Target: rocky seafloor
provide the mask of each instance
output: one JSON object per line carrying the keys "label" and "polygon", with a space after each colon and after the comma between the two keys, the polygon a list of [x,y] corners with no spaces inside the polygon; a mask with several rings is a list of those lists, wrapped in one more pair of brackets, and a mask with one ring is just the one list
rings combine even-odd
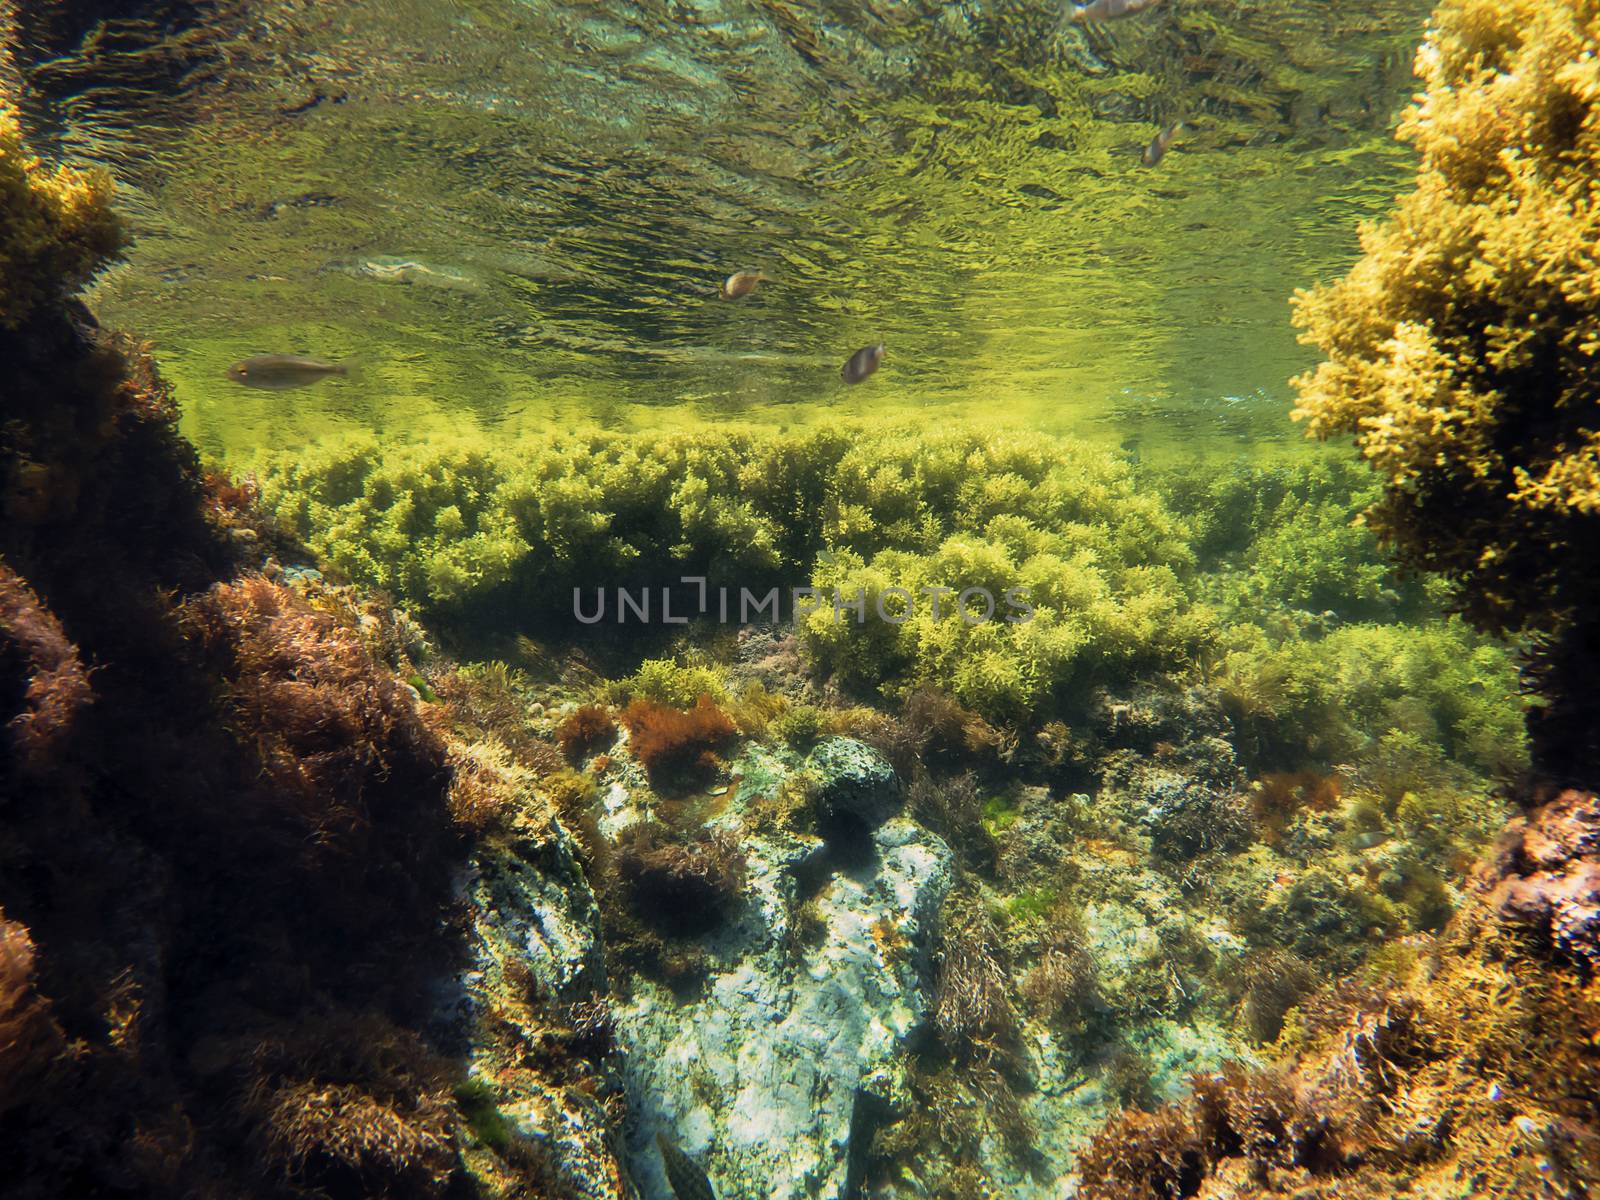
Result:
{"label": "rocky seafloor", "polygon": [[[1488,96],[1521,120],[1546,172],[1507,167],[1492,130],[1430,148],[1422,169],[1481,187],[1429,190],[1369,245],[1360,305],[1324,292],[1315,323],[1342,358],[1305,385],[1311,415],[1401,469],[1376,480],[1318,459],[1291,468],[1167,476],[1075,444],[971,430],[561,438],[521,448],[331,446],[244,479],[200,464],[146,346],[101,329],[74,293],[121,244],[107,179],[44,168],[0,119],[0,509],[0,1192],[12,1196],[683,1198],[685,1170],[732,1197],[1585,1197],[1600,1182],[1600,833],[1588,684],[1595,507],[1582,437],[1534,414],[1558,380],[1563,421],[1585,401],[1593,288],[1568,286],[1563,321],[1526,321],[1491,355],[1421,353],[1416,312],[1493,272],[1410,273],[1407,246],[1520,225],[1529,210],[1576,245],[1586,214],[1566,173],[1593,177],[1595,60],[1570,0],[1517,0],[1510,24],[1494,5],[1447,4],[1429,84],[1438,112]],[[617,566],[728,567],[848,589],[981,576],[1039,588],[1039,620],[1004,628],[922,618],[878,626],[800,619],[650,638],[560,636],[506,616]],[[1424,420],[1411,368],[1474,399],[1473,419]],[[1398,576],[1354,514],[1366,509],[1407,564],[1447,581]],[[1433,330],[1485,310],[1481,297],[1437,306]],[[1588,278],[1580,256],[1557,256],[1546,273]],[[1392,304],[1409,342],[1366,318]],[[1463,46],[1523,68],[1484,73]],[[663,1146],[687,1156],[667,1182]]]}

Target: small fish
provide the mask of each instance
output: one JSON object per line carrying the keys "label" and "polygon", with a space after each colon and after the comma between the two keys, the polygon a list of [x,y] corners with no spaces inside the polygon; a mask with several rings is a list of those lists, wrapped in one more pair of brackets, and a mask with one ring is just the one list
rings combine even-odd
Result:
{"label": "small fish", "polygon": [[1110,21],[1133,15],[1153,6],[1159,0],[1093,0],[1088,4],[1074,7],[1071,18],[1074,23]]}
{"label": "small fish", "polygon": [[1160,163],[1165,156],[1170,145],[1175,136],[1183,127],[1183,123],[1179,121],[1173,123],[1164,130],[1157,133],[1141,154],[1141,164],[1146,167],[1154,167]]}
{"label": "small fish", "polygon": [[345,376],[348,372],[346,366],[289,355],[264,355],[246,359],[232,365],[227,372],[227,378],[246,386],[269,390],[287,390],[305,386],[331,375]]}
{"label": "small fish", "polygon": [[1391,834],[1384,831],[1367,831],[1358,834],[1351,839],[1351,845],[1355,850],[1363,851],[1375,848],[1390,840]]}
{"label": "small fish", "polygon": [[864,381],[877,370],[886,352],[886,346],[883,342],[860,349],[854,353],[841,369],[841,377],[846,384],[857,384]]}
{"label": "small fish", "polygon": [[677,1200],[717,1200],[707,1175],[663,1132],[658,1132],[656,1138],[667,1179]]}
{"label": "small fish", "polygon": [[738,271],[728,277],[719,287],[719,297],[724,300],[739,299],[754,292],[760,282],[771,282],[771,279],[759,271]]}

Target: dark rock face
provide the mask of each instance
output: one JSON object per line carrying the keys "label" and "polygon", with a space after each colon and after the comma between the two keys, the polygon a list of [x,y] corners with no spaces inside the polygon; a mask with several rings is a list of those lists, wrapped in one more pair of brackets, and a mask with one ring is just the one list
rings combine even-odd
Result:
{"label": "dark rock face", "polygon": [[[448,812],[445,745],[401,682],[351,630],[285,586],[249,572],[259,539],[242,510],[246,491],[201,470],[195,450],[178,436],[171,392],[137,342],[102,331],[80,303],[61,299],[81,278],[26,279],[15,265],[0,283],[0,364],[0,941],[0,1189],[8,1196],[440,1196],[457,1181],[449,1071],[420,1036],[434,982],[459,955],[449,883],[463,851]],[[49,228],[48,184],[11,167],[0,228]],[[93,269],[64,233],[37,258]]]}
{"label": "dark rock face", "polygon": [[1591,972],[1600,967],[1600,799],[1591,793],[1568,789],[1545,805],[1511,822],[1483,873],[1489,901],[1504,920],[1530,930],[1556,954]]}

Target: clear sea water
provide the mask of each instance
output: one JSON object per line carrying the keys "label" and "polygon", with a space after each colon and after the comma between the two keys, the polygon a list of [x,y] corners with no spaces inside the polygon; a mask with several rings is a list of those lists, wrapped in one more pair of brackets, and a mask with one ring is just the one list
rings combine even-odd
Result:
{"label": "clear sea water", "polygon": [[[1410,167],[1390,131],[1413,86],[1410,67],[1427,5],[1410,0],[1178,2],[1097,29],[1072,25],[1057,2],[718,0],[576,4],[511,0],[227,3],[197,26],[183,4],[154,4],[146,17],[111,23],[63,58],[35,30],[29,120],[45,149],[111,166],[136,237],[130,256],[95,289],[97,312],[148,337],[185,404],[185,431],[211,455],[293,446],[338,426],[420,435],[438,428],[515,432],[591,422],[620,428],[730,420],[793,424],[851,416],[985,417],[1102,439],[1140,453],[1265,454],[1300,444],[1286,416],[1292,375],[1315,361],[1288,321],[1291,290],[1341,273],[1356,255],[1355,222],[1384,212]],[[354,361],[357,375],[285,395],[245,391],[223,378],[232,360],[277,351]],[[838,366],[859,345],[886,342],[886,366],[865,388],[842,387]],[[775,279],[742,303],[717,300],[718,279],[747,266]],[[1139,154],[1159,127],[1179,118],[1190,124],[1155,170]]]}

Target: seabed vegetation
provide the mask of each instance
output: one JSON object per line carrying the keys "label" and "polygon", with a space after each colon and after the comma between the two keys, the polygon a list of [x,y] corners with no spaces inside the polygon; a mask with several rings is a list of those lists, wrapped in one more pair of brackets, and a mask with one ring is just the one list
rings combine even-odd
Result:
{"label": "seabed vegetation", "polygon": [[[1083,1200],[1589,1196],[1600,1178],[1600,745],[1585,697],[1597,652],[1600,336],[1600,11],[1591,0],[1442,0],[1417,61],[1423,90],[1398,132],[1418,153],[1415,182],[1342,280],[1299,294],[1294,319],[1326,360],[1295,382],[1308,432],[1356,448],[1218,466],[1144,460],[1091,439],[964,421],[867,420],[410,438],[346,430],[305,448],[206,462],[178,430],[178,397],[141,341],[101,327],[78,294],[125,242],[109,176],[44,165],[0,122],[0,1087],[0,1192],[9,1197],[670,1197],[1079,1197]],[[686,576],[710,590],[807,587],[904,618],[860,621],[831,604],[746,624],[575,622],[573,593],[670,585]],[[929,588],[1026,595],[1031,619],[970,621],[916,602]]]}

